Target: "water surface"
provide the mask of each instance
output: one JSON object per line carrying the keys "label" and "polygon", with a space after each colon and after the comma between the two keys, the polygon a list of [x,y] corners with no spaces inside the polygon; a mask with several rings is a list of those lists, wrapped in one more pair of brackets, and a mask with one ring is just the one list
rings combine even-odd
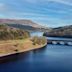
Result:
{"label": "water surface", "polygon": [[2,59],[2,61],[0,58],[0,72],[72,72],[72,46],[58,45],[48,45],[44,48],[30,51],[17,55],[10,56]]}

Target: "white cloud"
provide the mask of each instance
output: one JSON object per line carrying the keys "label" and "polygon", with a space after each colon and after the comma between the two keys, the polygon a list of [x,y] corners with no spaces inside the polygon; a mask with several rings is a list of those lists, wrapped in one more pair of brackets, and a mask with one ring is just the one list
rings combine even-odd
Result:
{"label": "white cloud", "polygon": [[4,11],[8,8],[7,7],[4,3],[0,3],[0,11]]}
{"label": "white cloud", "polygon": [[64,14],[68,12],[65,10],[60,10],[50,9],[44,8],[43,10],[50,12],[62,14]]}
{"label": "white cloud", "polygon": [[43,17],[47,15],[36,13],[32,12],[34,13],[30,12],[20,12],[12,11],[8,11],[10,12],[5,13],[9,15],[13,15],[16,16],[14,15],[19,16],[35,16],[35,17],[39,16],[43,16]]}
{"label": "white cloud", "polygon": [[35,3],[39,0],[26,0],[27,2],[31,3]]}
{"label": "white cloud", "polygon": [[61,3],[67,5],[71,5],[72,7],[72,0],[26,0],[27,2],[32,3],[43,2],[50,2],[51,1]]}
{"label": "white cloud", "polygon": [[67,5],[71,5],[72,7],[72,0],[45,0],[47,1],[51,1],[61,3]]}
{"label": "white cloud", "polygon": [[6,5],[4,3],[0,3],[0,8],[2,8]]}

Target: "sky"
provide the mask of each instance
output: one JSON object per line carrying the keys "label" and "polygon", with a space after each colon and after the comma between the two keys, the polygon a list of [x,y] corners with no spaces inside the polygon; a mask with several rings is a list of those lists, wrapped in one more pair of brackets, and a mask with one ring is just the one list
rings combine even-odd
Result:
{"label": "sky", "polygon": [[56,27],[68,25],[72,25],[72,0],[0,0],[0,18],[2,18],[7,19],[5,18],[9,19],[7,18],[14,19],[28,19],[33,21],[41,25],[48,27]]}

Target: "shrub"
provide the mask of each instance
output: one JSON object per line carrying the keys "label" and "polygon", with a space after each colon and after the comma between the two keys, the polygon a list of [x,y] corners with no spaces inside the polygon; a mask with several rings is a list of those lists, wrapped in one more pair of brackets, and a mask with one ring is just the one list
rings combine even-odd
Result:
{"label": "shrub", "polygon": [[30,37],[30,35],[28,31],[20,30],[22,29],[12,28],[10,27],[6,25],[7,26],[4,25],[0,25],[0,40],[7,40],[18,39],[22,39]]}
{"label": "shrub", "polygon": [[38,44],[39,45],[47,43],[47,41],[45,37],[39,37],[35,36],[30,40],[33,42],[33,46],[34,45]]}

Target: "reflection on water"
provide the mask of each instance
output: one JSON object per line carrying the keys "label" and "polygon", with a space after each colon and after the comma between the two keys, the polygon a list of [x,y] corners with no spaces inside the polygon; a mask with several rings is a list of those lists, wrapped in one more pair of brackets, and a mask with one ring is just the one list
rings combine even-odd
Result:
{"label": "reflection on water", "polygon": [[26,60],[26,57],[31,55],[32,54],[33,54],[44,51],[45,49],[45,47],[44,47],[40,49],[31,50],[31,51],[18,54],[11,55],[3,57],[0,58],[0,64],[3,63],[7,63],[8,62],[20,60],[25,58]]}
{"label": "reflection on water", "polygon": [[0,64],[3,63],[5,63],[13,61],[21,60],[21,59],[26,57],[28,54],[29,53],[22,53],[20,54],[16,54],[3,57],[0,58]]}
{"label": "reflection on water", "polygon": [[58,40],[68,40],[72,41],[72,38],[64,38],[60,37],[62,38],[58,37],[47,37],[47,39]]}

